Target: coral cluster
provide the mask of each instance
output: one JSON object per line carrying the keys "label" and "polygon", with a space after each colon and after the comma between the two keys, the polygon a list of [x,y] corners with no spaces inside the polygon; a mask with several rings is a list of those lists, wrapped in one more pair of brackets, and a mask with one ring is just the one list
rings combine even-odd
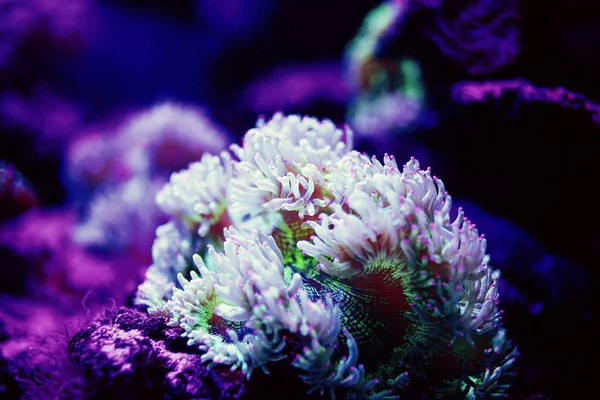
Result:
{"label": "coral cluster", "polygon": [[262,119],[245,135],[242,143],[217,156],[207,154],[184,170],[173,174],[169,183],[157,194],[157,202],[172,218],[158,229],[153,248],[153,263],[134,300],[154,316],[162,316],[188,340],[188,345],[202,350],[201,360],[211,365],[227,365],[250,376],[256,369],[268,372],[273,362],[287,360],[307,385],[307,391],[340,398],[393,398],[404,393],[422,393],[445,398],[489,398],[506,394],[517,354],[501,325],[498,294],[499,272],[487,265],[486,241],[462,210],[452,211],[452,201],[440,180],[412,159],[400,168],[393,157],[385,155],[383,162],[352,150],[352,130],[338,128],[330,121],[277,113],[271,120]]}
{"label": "coral cluster", "polygon": [[[227,146],[227,136],[222,129],[215,125],[201,109],[172,103],[162,103],[135,115],[117,127],[100,125],[91,129],[71,144],[67,169],[68,179],[75,195],[81,200],[81,193],[93,194],[87,205],[85,201],[84,221],[76,228],[75,236],[78,242],[87,246],[127,252],[147,262],[155,229],[167,220],[154,201],[154,197],[167,180],[170,172],[184,167],[190,162],[202,156],[204,152],[218,152]],[[107,138],[106,131],[116,131]],[[136,226],[136,230],[131,230],[131,226]]]}

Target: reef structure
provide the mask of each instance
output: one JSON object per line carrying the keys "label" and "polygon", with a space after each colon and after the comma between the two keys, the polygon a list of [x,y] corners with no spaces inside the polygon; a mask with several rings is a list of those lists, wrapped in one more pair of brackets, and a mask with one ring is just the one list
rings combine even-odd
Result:
{"label": "reef structure", "polygon": [[269,371],[276,363],[287,363],[307,385],[307,393],[342,399],[387,399],[424,394],[438,398],[484,399],[505,396],[509,388],[513,365],[518,355],[502,326],[498,290],[499,272],[488,265],[485,239],[461,209],[452,211],[452,200],[441,181],[413,158],[400,168],[393,156],[385,155],[383,162],[352,150],[352,129],[336,127],[331,121],[278,113],[271,120],[260,119],[245,135],[242,143],[217,156],[207,154],[184,170],[175,173],[157,196],[157,203],[172,219],[157,229],[152,262],[134,300],[153,316],[166,316],[169,326],[179,330],[189,345],[204,352],[200,359],[208,365],[227,365],[251,378],[255,370]]}

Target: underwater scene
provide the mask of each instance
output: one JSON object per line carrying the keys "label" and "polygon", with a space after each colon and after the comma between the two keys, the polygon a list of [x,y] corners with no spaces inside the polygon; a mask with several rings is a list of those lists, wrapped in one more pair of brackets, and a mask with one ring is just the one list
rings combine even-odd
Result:
{"label": "underwater scene", "polygon": [[596,399],[600,333],[594,323],[600,252],[600,212],[595,212],[600,155],[600,10],[587,0],[97,0],[0,0],[0,399],[355,400]]}

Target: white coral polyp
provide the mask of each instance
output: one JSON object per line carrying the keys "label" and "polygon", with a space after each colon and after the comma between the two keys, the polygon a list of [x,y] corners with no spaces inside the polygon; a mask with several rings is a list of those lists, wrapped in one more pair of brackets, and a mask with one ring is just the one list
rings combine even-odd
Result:
{"label": "white coral polyp", "polygon": [[496,277],[485,265],[486,242],[460,208],[457,218],[450,224],[451,197],[445,192],[443,183],[431,175],[430,169],[420,170],[418,160],[412,159],[400,171],[392,157],[385,156],[383,165],[374,159],[370,162],[363,156],[351,153],[340,160],[327,178],[330,191],[335,194],[338,203],[331,206],[334,211],[331,215],[321,214],[321,222],[307,221],[315,234],[310,241],[298,241],[298,248],[308,255],[318,260],[320,269],[334,277],[347,278],[364,272],[372,260],[383,257],[390,258],[403,258],[413,263],[425,255],[430,262],[449,265],[449,278],[454,285],[464,285],[464,289],[456,294],[462,305],[463,326],[461,330],[467,333],[476,330],[488,329],[486,322],[495,319],[497,298]]}
{"label": "white coral polyp", "polygon": [[219,156],[204,154],[200,161],[190,165],[188,169],[172,174],[171,179],[157,194],[156,202],[163,210],[172,216],[172,220],[156,229],[156,238],[152,247],[153,264],[148,269],[145,282],[140,286],[135,300],[137,304],[146,304],[151,315],[164,315],[166,302],[171,296],[175,277],[186,269],[193,252],[194,233],[189,231],[196,230],[199,237],[205,237],[210,229],[225,211],[226,201],[226,186],[232,172],[230,155],[224,152]]}
{"label": "white coral polyp", "polygon": [[152,315],[166,315],[165,307],[167,300],[171,298],[172,290],[175,285],[174,278],[187,267],[186,257],[191,257],[192,247],[190,240],[185,237],[178,226],[172,220],[156,229],[156,238],[153,243],[152,250],[153,264],[147,269],[145,281],[139,286],[134,303],[148,306],[148,312]]}
{"label": "white coral polyp", "polygon": [[170,276],[169,276],[159,269],[151,266],[146,273],[144,282],[138,287],[135,300],[135,304],[145,305],[148,307],[147,311],[150,315],[157,316],[169,316],[170,314],[166,308],[167,299],[173,288],[174,284]]}
{"label": "white coral polyp", "polygon": [[[302,241],[297,244],[300,249],[320,262],[319,266],[326,272],[337,277],[347,277],[360,273],[367,263],[381,254],[391,257],[404,251],[404,257],[415,260],[416,255],[414,249],[430,244],[429,231],[445,221],[439,216],[447,216],[451,202],[450,198],[444,191],[442,182],[431,177],[429,171],[420,171],[418,162],[412,159],[400,173],[394,158],[386,155],[383,164],[373,157],[372,161],[353,151],[339,161],[328,178],[328,188],[335,196],[338,203],[332,205],[334,212],[331,216],[321,215],[321,224],[313,221],[308,222],[315,232],[313,243]],[[431,256],[435,257],[441,249],[432,249]]]}
{"label": "white coral polyp", "polygon": [[347,204],[354,212],[346,212],[339,204],[334,205],[334,213],[330,216],[321,213],[321,222],[309,221],[308,223],[315,232],[312,243],[305,241],[298,242],[298,248],[308,255],[319,261],[318,267],[330,275],[342,278],[346,278],[361,273],[369,262],[382,253],[392,257],[399,254],[404,230],[394,223],[393,216],[389,209],[376,205],[366,193],[355,192],[348,197]]}
{"label": "white coral polyp", "polygon": [[191,244],[189,240],[185,238],[181,230],[175,222],[171,221],[156,228],[156,238],[153,244],[152,249],[153,265],[162,270],[174,272],[173,276],[180,272],[186,263],[184,254],[191,254]]}
{"label": "white coral polyp", "polygon": [[352,146],[352,132],[348,129],[340,130],[331,121],[294,115],[286,116],[279,113],[267,122],[261,118],[257,123],[256,128],[249,130],[245,136],[242,146],[232,145],[231,150],[238,158],[229,194],[231,205],[229,210],[235,220],[239,222],[273,211],[297,211],[300,219],[307,215],[312,216],[331,201],[322,191],[326,176],[329,170]]}
{"label": "white coral polyp", "polygon": [[[174,289],[173,297],[166,306],[171,315],[170,325],[183,327],[189,344],[194,344],[207,351],[202,359],[233,366],[249,372],[271,360],[282,350],[277,348],[277,332],[288,331],[305,338],[313,351],[332,345],[339,332],[340,322],[339,308],[328,298],[326,302],[310,300],[301,288],[301,276],[295,273],[289,285],[285,283],[282,255],[273,238],[255,231],[244,236],[233,228],[225,229],[224,251],[220,254],[211,248],[209,252],[214,265],[210,270],[198,255],[193,258],[202,276],[193,274],[190,282],[179,275],[182,289]],[[240,339],[235,331],[230,331],[228,340],[211,332],[206,319],[213,313],[228,321],[235,322],[243,321],[252,332]]]}
{"label": "white coral polyp", "polygon": [[[476,230],[469,221],[464,220],[462,212],[453,224],[449,224],[451,204],[451,198],[445,191],[442,181],[432,176],[429,169],[420,170],[418,161],[413,158],[400,171],[393,157],[385,156],[383,165],[374,158],[370,161],[354,152],[341,159],[328,177],[328,190],[335,194],[338,205],[333,205],[335,212],[329,217],[324,217],[320,225],[314,222],[308,222],[316,232],[315,243],[300,242],[299,247],[308,254],[320,260],[325,256],[331,261],[356,259],[363,262],[374,255],[373,243],[391,254],[403,246],[408,259],[416,257],[415,249],[426,245],[428,257],[438,264],[442,262],[460,263],[474,269],[481,265],[485,251],[485,240],[479,237]],[[337,267],[330,270],[342,272]],[[344,204],[350,211],[344,211]],[[328,265],[322,265],[326,270]]]}
{"label": "white coral polyp", "polygon": [[225,204],[227,185],[232,175],[231,157],[225,152],[221,152],[220,157],[208,154],[204,154],[199,162],[191,163],[187,169],[172,174],[169,182],[157,193],[156,200],[159,207],[167,213],[192,225],[197,226],[199,235],[203,237],[207,234],[211,226],[225,210]]}
{"label": "white coral polyp", "polygon": [[330,173],[325,177],[326,181],[326,188],[338,203],[342,204],[345,200],[354,190],[357,185],[363,185],[366,178],[378,172],[375,164],[371,163],[368,157],[356,151],[351,151],[339,159],[331,169]]}
{"label": "white coral polyp", "polygon": [[480,335],[491,331],[499,325],[500,312],[499,311],[499,282],[500,272],[486,266],[484,261],[482,275],[480,280],[471,280],[465,283],[465,291],[460,303],[462,334],[468,337],[473,331]]}
{"label": "white coral polyp", "polygon": [[185,331],[182,336],[188,338],[188,345],[196,345],[205,352],[200,360],[231,365],[237,365],[244,362],[245,356],[243,352],[237,350],[236,343],[226,343],[220,337],[209,332],[207,318],[213,311],[210,309],[216,298],[216,294],[213,287],[215,283],[215,274],[208,270],[197,254],[194,259],[199,270],[201,277],[194,271],[190,272],[191,278],[188,282],[180,273],[177,278],[182,288],[173,288],[173,298],[165,306],[170,316],[169,325],[181,327]]}

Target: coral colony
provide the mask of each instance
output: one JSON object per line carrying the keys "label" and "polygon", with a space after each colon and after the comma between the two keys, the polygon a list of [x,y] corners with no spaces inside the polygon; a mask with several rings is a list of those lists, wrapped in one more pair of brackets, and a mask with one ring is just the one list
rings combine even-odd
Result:
{"label": "coral colony", "polygon": [[[74,141],[69,150],[69,161],[66,172],[68,182],[75,196],[96,189],[96,193],[91,199],[83,221],[79,225],[75,233],[76,240],[81,244],[92,247],[119,250],[125,249],[147,261],[146,256],[154,238],[154,230],[167,219],[157,207],[154,200],[155,195],[168,179],[171,172],[186,166],[190,162],[202,156],[204,152],[217,152],[225,148],[228,142],[226,133],[209,119],[202,109],[173,103],[163,103],[137,114],[116,128],[117,133],[111,136],[106,134],[112,127],[98,127]],[[131,225],[137,226],[135,230],[130,229]]]}
{"label": "coral colony", "polygon": [[276,113],[271,120],[261,119],[246,134],[241,145],[231,145],[231,154],[205,155],[186,169],[175,173],[157,195],[157,203],[172,219],[158,229],[152,250],[153,260],[134,302],[145,307],[151,316],[162,316],[187,339],[187,345],[202,350],[201,361],[210,366],[225,365],[253,379],[257,369],[268,373],[274,364],[290,363],[305,384],[306,392],[342,399],[384,399],[423,394],[446,398],[493,398],[506,395],[517,353],[502,326],[498,300],[498,272],[487,264],[486,241],[462,210],[452,211],[452,201],[441,181],[414,158],[400,167],[394,157],[370,158],[352,149],[352,129],[336,127],[331,121]]}

